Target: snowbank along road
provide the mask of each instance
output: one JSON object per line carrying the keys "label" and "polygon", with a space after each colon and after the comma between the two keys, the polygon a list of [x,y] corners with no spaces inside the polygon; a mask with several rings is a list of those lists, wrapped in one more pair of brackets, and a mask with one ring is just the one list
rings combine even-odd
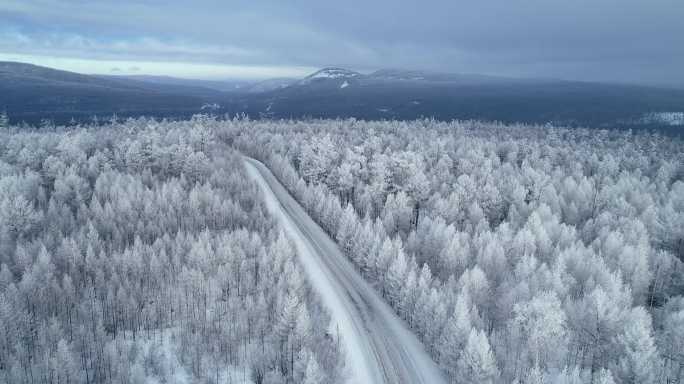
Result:
{"label": "snowbank along road", "polygon": [[315,290],[320,294],[332,317],[331,331],[340,333],[346,354],[350,383],[424,383],[437,384],[446,382],[439,369],[426,352],[423,346],[402,321],[383,300],[370,284],[366,282],[329,236],[311,219],[305,211],[262,163],[250,158],[245,158],[246,173],[261,187],[268,210],[281,222],[288,237],[294,242],[304,268]]}

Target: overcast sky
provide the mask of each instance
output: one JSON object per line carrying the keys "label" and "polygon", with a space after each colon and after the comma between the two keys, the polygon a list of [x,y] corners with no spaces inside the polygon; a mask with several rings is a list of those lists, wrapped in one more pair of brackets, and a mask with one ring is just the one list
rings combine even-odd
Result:
{"label": "overcast sky", "polygon": [[323,66],[340,66],[363,71],[385,68],[418,69],[524,77],[536,77],[645,83],[684,83],[684,0],[438,0],[432,1],[372,0],[288,0],[260,1],[196,0],[192,1],[122,0],[0,0],[0,60],[26,61],[85,73],[127,74],[153,74],[200,78],[257,78],[304,75]]}

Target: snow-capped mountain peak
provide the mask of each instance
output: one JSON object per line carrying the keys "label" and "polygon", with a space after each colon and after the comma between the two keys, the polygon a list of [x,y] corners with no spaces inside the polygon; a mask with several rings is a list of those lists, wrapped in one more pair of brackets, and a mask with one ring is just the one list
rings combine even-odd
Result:
{"label": "snow-capped mountain peak", "polygon": [[315,80],[324,79],[348,79],[355,78],[361,76],[361,74],[357,72],[341,68],[330,67],[328,68],[324,68],[304,78],[300,83],[303,84],[307,84]]}

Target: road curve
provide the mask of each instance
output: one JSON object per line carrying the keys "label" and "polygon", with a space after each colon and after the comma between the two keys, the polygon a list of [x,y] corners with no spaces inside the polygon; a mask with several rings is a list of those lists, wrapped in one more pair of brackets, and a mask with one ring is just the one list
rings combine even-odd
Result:
{"label": "road curve", "polygon": [[260,186],[267,208],[281,222],[286,234],[294,243],[308,278],[330,312],[332,320],[331,329],[341,334],[346,353],[349,383],[425,383],[434,384],[447,383],[442,373],[426,352],[423,346],[391,308],[362,277],[333,241],[309,216],[273,175],[263,163],[245,156],[244,161],[248,176]]}

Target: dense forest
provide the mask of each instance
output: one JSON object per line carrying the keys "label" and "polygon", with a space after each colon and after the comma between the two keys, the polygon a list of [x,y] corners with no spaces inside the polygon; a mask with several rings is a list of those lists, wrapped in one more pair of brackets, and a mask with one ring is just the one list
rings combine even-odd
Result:
{"label": "dense forest", "polygon": [[272,218],[267,215],[256,186],[247,181],[239,154],[217,141],[208,120],[201,118],[170,124],[141,118],[101,127],[54,128],[31,131],[3,128],[0,133],[0,383],[9,383],[263,383],[337,383],[343,379],[344,359],[337,335],[329,333],[329,316],[305,279],[292,245]]}
{"label": "dense forest", "polygon": [[454,382],[577,383],[680,383],[684,377],[684,174],[684,142],[649,134],[473,122],[437,122],[433,120],[372,122],[348,121],[226,122],[218,134],[244,152],[265,161],[292,193],[339,244],[352,261],[418,335],[434,358]]}
{"label": "dense forest", "polygon": [[476,122],[319,120],[281,121],[195,117],[188,121],[157,121],[143,118],[90,127],[1,128],[0,139],[0,383],[112,383],[173,382],[336,383],[344,381],[344,355],[324,305],[305,279],[295,249],[265,208],[257,188],[245,175],[240,153],[262,160],[333,239],[417,336],[453,383],[682,383],[684,373],[684,141],[652,134]]}

